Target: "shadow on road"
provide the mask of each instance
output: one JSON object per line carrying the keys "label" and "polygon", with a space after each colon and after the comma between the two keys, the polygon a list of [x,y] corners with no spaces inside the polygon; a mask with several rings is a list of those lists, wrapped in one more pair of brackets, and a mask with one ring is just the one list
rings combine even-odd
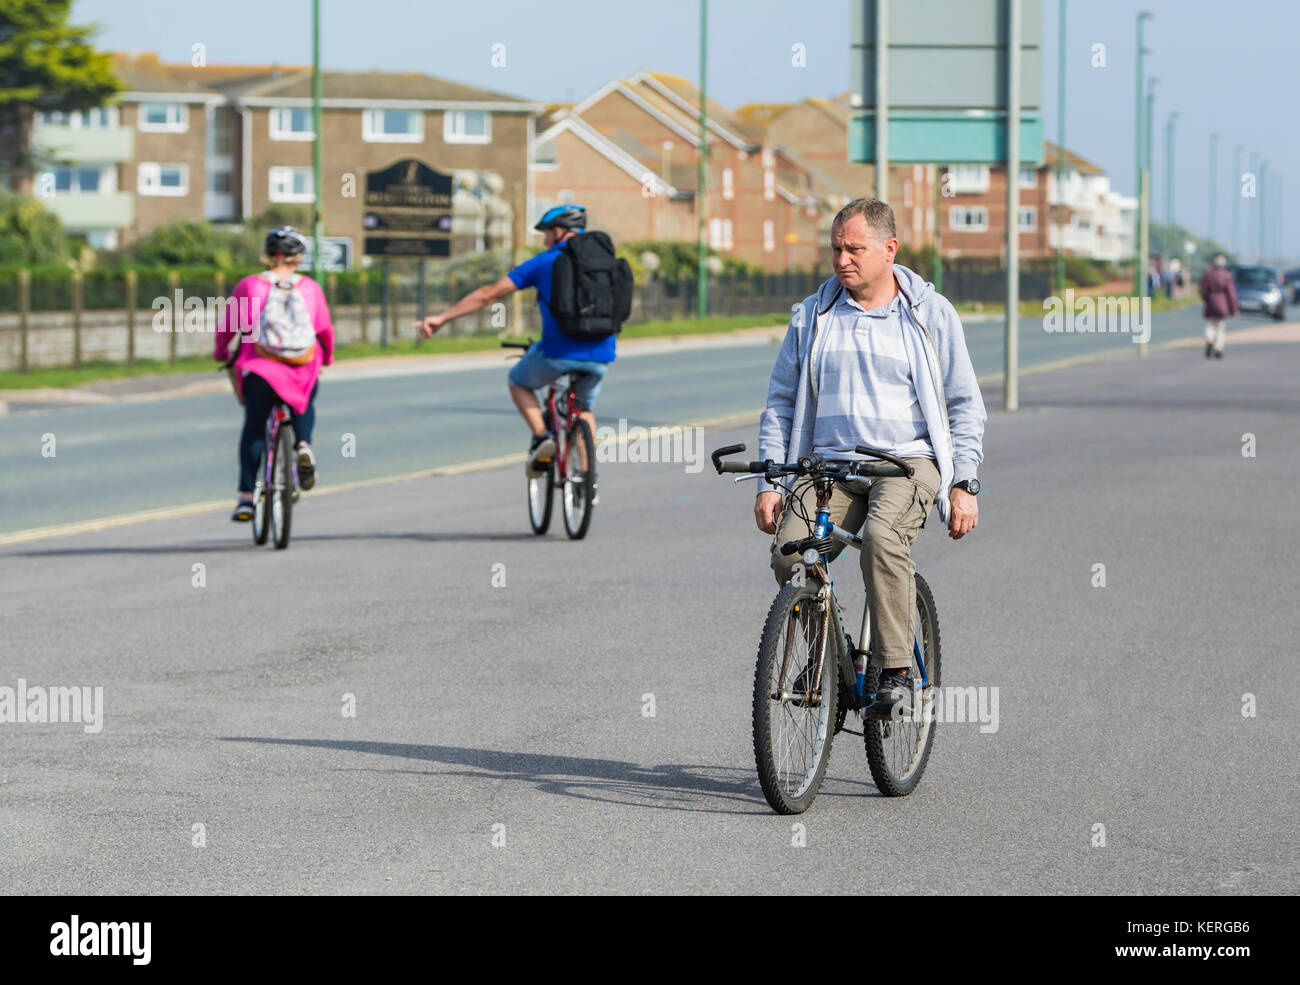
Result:
{"label": "shadow on road", "polygon": [[[359,741],[249,737],[222,737],[222,741],[293,745],[405,758],[463,768],[444,771],[383,770],[432,776],[444,775],[495,780],[512,779],[532,783],[541,791],[597,801],[668,810],[731,814],[770,814],[752,770],[718,766],[665,764],[649,767],[615,760],[442,746]],[[718,799],[736,804],[733,810],[713,805]]]}

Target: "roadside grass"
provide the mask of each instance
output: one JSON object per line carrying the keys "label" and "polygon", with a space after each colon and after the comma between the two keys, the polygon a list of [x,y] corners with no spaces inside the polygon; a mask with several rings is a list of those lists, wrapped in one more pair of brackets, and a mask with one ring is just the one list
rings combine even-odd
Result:
{"label": "roadside grass", "polygon": [[[25,373],[16,370],[0,371],[0,390],[16,390],[69,387],[122,378],[216,372],[215,364],[208,356],[184,356],[171,363],[160,360],[137,359],[133,365],[102,360],[86,361],[80,369],[65,366],[34,368]],[[465,353],[498,349],[502,340],[523,341],[522,337],[502,335],[440,335],[419,343],[409,336],[392,341],[385,349],[378,342],[356,343],[340,346],[334,352],[337,361],[369,357],[394,357]],[[716,316],[700,320],[690,319],[656,321],[627,326],[619,335],[624,339],[634,339],[723,333],[758,327],[785,325],[789,317],[788,311],[772,314]],[[410,327],[403,323],[403,331]]]}

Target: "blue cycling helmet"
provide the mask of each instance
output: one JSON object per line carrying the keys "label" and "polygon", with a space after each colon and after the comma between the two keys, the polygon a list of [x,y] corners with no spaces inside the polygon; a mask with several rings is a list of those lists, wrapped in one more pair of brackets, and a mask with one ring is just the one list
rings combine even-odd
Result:
{"label": "blue cycling helmet", "polygon": [[561,228],[573,231],[583,231],[587,223],[587,214],[585,206],[569,203],[550,208],[533,228],[539,231],[544,231],[551,228]]}

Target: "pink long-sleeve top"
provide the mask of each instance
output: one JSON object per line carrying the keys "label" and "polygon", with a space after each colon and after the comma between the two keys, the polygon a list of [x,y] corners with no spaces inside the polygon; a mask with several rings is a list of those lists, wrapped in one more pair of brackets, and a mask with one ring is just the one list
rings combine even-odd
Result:
{"label": "pink long-sleeve top", "polygon": [[223,364],[229,357],[230,348],[239,334],[244,337],[237,356],[235,380],[241,391],[244,377],[251,372],[259,376],[296,412],[304,413],[321,368],[333,362],[334,333],[326,299],[319,285],[308,276],[300,276],[297,287],[311,317],[317,340],[312,360],[299,366],[292,365],[258,355],[254,344],[259,328],[261,311],[269,296],[272,284],[264,275],[251,275],[241,280],[235,287],[225,311],[223,324],[218,327],[215,338],[213,358]]}

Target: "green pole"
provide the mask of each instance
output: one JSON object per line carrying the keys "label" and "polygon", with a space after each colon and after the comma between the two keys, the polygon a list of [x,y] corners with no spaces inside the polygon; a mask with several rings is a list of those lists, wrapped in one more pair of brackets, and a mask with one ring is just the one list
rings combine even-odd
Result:
{"label": "green pole", "polygon": [[1058,206],[1058,239],[1056,272],[1057,292],[1060,296],[1065,291],[1064,218],[1066,210],[1064,203],[1065,149],[1065,95],[1066,75],[1065,71],[1066,49],[1066,0],[1059,0],[1058,27],[1059,40],[1058,51],[1058,122],[1057,193],[1061,200]]}
{"label": "green pole", "polygon": [[707,0],[700,0],[700,108],[700,145],[698,157],[697,188],[697,208],[698,218],[697,241],[697,296],[696,315],[700,320],[707,316],[707,275],[705,246],[706,238],[706,191],[707,183],[706,164],[707,142],[707,98],[706,94],[707,76]]}
{"label": "green pole", "polygon": [[1219,133],[1211,133],[1211,146],[1209,172],[1209,239],[1214,243],[1216,234],[1216,217],[1217,165]]}
{"label": "green pole", "polygon": [[[1136,52],[1135,125],[1135,182],[1138,198],[1138,205],[1135,215],[1135,244],[1141,238],[1139,229],[1146,217],[1141,200],[1142,173],[1144,168],[1142,147],[1143,139],[1143,115],[1144,71],[1143,61],[1144,51],[1144,22],[1153,15],[1144,11],[1137,14],[1136,23]],[[1145,262],[1138,249],[1135,265],[1134,278],[1134,292],[1137,297],[1145,296]]]}
{"label": "green pole", "polygon": [[1179,114],[1175,111],[1171,111],[1168,120],[1166,134],[1166,176],[1165,199],[1166,222],[1170,228],[1167,233],[1171,238],[1171,244],[1168,251],[1171,253],[1175,252],[1172,242],[1172,228],[1174,224],[1173,204],[1174,196],[1174,141],[1175,121]]}
{"label": "green pole", "polygon": [[321,113],[322,86],[320,67],[320,19],[319,0],[312,0],[312,74],[313,152],[314,212],[313,221],[313,277],[320,282],[323,260],[321,243],[323,220],[322,193],[322,178]]}
{"label": "green pole", "polygon": [[[1154,92],[1159,79],[1151,76],[1148,81],[1146,101],[1145,128],[1145,145],[1144,168],[1147,184],[1146,203],[1142,207],[1149,220],[1151,209],[1151,186],[1154,175],[1153,166],[1154,159],[1153,146]],[[1149,227],[1142,234],[1143,248],[1141,254],[1141,264],[1144,272],[1149,267],[1150,245]]]}

